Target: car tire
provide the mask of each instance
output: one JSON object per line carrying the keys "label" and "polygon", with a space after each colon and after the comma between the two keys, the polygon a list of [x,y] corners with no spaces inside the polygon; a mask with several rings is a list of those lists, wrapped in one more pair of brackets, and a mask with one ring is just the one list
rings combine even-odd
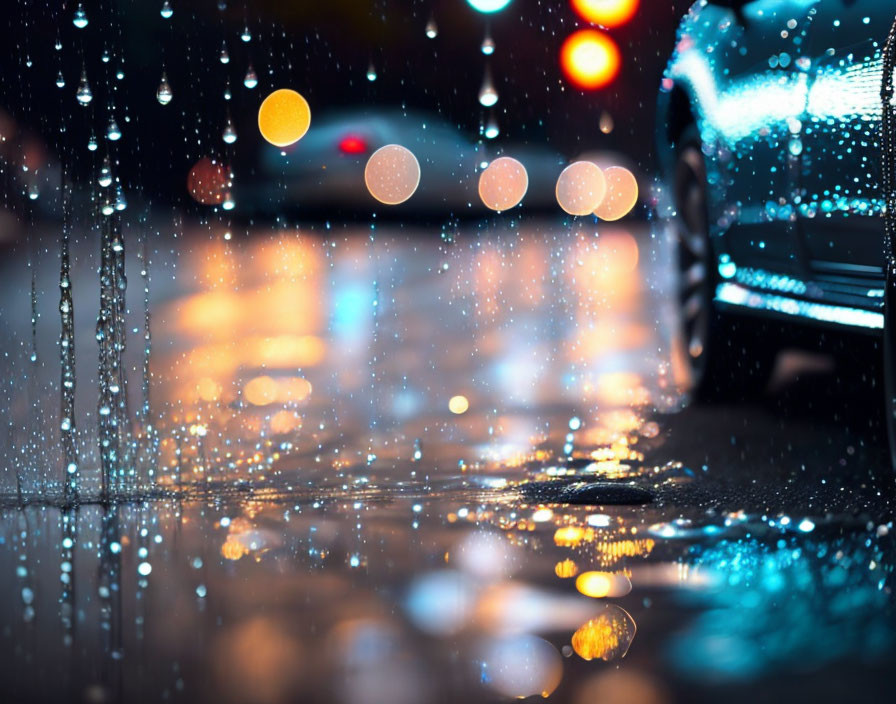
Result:
{"label": "car tire", "polygon": [[690,390],[695,399],[701,401],[738,400],[758,395],[765,389],[773,367],[776,351],[767,338],[755,345],[757,322],[749,319],[720,312],[714,302],[714,294],[718,281],[714,254],[709,232],[708,187],[704,154],[696,126],[692,124],[686,128],[677,144],[673,188],[675,207],[675,239],[678,280],[679,327],[691,379]]}

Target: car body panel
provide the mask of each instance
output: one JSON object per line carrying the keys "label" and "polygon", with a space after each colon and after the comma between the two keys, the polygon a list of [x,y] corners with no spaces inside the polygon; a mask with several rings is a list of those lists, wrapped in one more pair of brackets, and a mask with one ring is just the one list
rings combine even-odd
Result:
{"label": "car body panel", "polygon": [[676,95],[686,95],[703,141],[709,191],[710,240],[719,265],[715,299],[719,306],[748,308],[755,312],[873,330],[883,327],[883,226],[879,184],[881,51],[896,9],[874,0],[755,0],[744,3],[696,3],[682,22],[675,52],[664,76],[659,102],[658,136],[664,175],[669,178],[676,148],[667,126],[675,123]]}
{"label": "car body panel", "polygon": [[883,46],[896,9],[892,4],[878,0],[829,1],[816,4],[808,46],[813,63],[808,117],[802,137],[803,152],[801,225],[811,271],[818,277],[838,269],[843,276],[883,278],[882,260],[883,230],[880,170],[882,105],[880,96]]}

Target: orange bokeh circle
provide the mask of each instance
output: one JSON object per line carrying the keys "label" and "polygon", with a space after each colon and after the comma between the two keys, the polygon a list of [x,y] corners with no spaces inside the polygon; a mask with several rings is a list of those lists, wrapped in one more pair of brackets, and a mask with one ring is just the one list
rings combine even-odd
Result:
{"label": "orange bokeh circle", "polygon": [[572,7],[584,20],[610,28],[617,27],[631,20],[639,6],[639,0],[571,0]]}
{"label": "orange bokeh circle", "polygon": [[614,41],[605,33],[591,29],[581,29],[569,36],[562,46],[560,56],[561,66],[568,80],[580,88],[587,90],[594,90],[604,87],[613,81],[619,73],[621,62],[621,55]]}
{"label": "orange bokeh circle", "polygon": [[191,196],[198,202],[205,205],[217,205],[223,202],[230,184],[227,170],[224,165],[208,157],[203,157],[193,166],[188,175],[187,182],[187,188]]}

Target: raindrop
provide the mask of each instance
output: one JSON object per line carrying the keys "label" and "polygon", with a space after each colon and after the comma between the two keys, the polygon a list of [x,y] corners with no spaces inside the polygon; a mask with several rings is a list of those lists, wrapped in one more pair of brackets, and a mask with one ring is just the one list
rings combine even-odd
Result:
{"label": "raindrop", "polygon": [[425,29],[426,36],[430,39],[435,39],[438,35],[438,28],[435,21],[432,17],[428,22]]}
{"label": "raindrop", "polygon": [[65,80],[62,71],[60,70],[57,75],[56,84],[58,88],[63,88],[65,85]]}
{"label": "raindrop", "polygon": [[88,19],[82,3],[79,3],[74,15],[73,19],[73,23],[76,28],[81,29],[85,28],[88,24]]}
{"label": "raindrop", "polygon": [[109,140],[113,141],[117,141],[121,138],[122,134],[113,116],[110,120],[107,131],[107,136]]}
{"label": "raindrop", "polygon": [[170,4],[169,0],[165,0],[161,8],[160,13],[161,17],[165,19],[170,19],[173,14],[173,9]]}
{"label": "raindrop", "polygon": [[237,134],[231,119],[229,117],[222,136],[223,140],[227,144],[234,144],[237,140]]}
{"label": "raindrop", "polygon": [[173,93],[165,72],[163,72],[159,86],[156,93],[157,100],[162,105],[166,105],[170,103],[173,97]]}
{"label": "raindrop", "polygon": [[252,37],[247,24],[242,31],[240,37],[242,41],[246,43],[250,42]]}
{"label": "raindrop", "polygon": [[481,52],[485,55],[493,55],[495,48],[495,43],[490,35],[486,35],[481,45]]}
{"label": "raindrop", "polygon": [[228,79],[227,85],[226,83],[225,90],[223,96],[226,101],[227,101],[231,100],[232,96],[229,80]]}
{"label": "raindrop", "polygon": [[97,151],[98,145],[96,137],[92,134],[89,139],[87,146],[88,150],[92,152]]}
{"label": "raindrop", "polygon": [[229,54],[227,50],[226,42],[223,42],[221,51],[219,57],[221,64],[228,64],[230,60]]}
{"label": "raindrop", "polygon": [[109,52],[107,48],[104,48],[103,52],[101,56],[101,61],[104,63],[109,63],[111,57]]}
{"label": "raindrop", "polygon": [[92,101],[93,97],[87,78],[86,71],[82,71],[79,87],[76,94],[79,103],[86,106]]}
{"label": "raindrop", "polygon": [[494,113],[492,113],[489,118],[484,130],[484,136],[488,139],[494,139],[500,134],[500,130]]}
{"label": "raindrop", "polygon": [[111,169],[109,159],[107,156],[100,171],[98,182],[101,187],[107,187],[111,185],[112,181]]}
{"label": "raindrop", "polygon": [[600,116],[599,123],[599,128],[602,133],[609,134],[613,131],[615,124],[612,116],[608,111],[603,111]]}
{"label": "raindrop", "polygon": [[492,107],[498,102],[498,94],[493,85],[490,72],[486,71],[482,86],[478,98],[481,105],[485,107]]}
{"label": "raindrop", "polygon": [[119,211],[124,211],[127,207],[127,203],[122,187],[118,185],[116,194],[116,198],[115,209]]}
{"label": "raindrop", "polygon": [[377,74],[374,66],[372,62],[371,62],[368,67],[366,76],[368,81],[372,82],[377,79]]}
{"label": "raindrop", "polygon": [[60,39],[58,38],[57,37],[54,47],[56,51],[61,51],[62,47],[62,43]]}
{"label": "raindrop", "polygon": [[258,78],[254,68],[250,65],[244,78],[243,84],[246,88],[251,89],[255,88],[258,84]]}

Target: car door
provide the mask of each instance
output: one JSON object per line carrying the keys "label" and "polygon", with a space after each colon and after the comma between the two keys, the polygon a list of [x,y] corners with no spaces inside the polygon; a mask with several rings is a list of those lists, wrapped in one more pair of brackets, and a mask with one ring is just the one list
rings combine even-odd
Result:
{"label": "car door", "polygon": [[793,272],[800,268],[795,197],[801,166],[801,153],[792,149],[792,132],[805,113],[809,81],[802,59],[813,0],[712,0],[685,20],[669,74],[673,80],[687,84],[696,104],[701,136],[707,156],[711,225],[717,235],[723,235],[723,251],[736,263],[744,277],[756,270],[756,281],[765,280],[763,270]]}
{"label": "car door", "polygon": [[819,293],[828,298],[855,294],[865,299],[879,295],[883,268],[883,232],[880,159],[882,53],[888,31],[896,14],[896,5],[878,0],[820,0],[813,9],[814,15],[807,49],[812,62],[807,118],[800,137],[803,153],[800,218],[807,258],[813,277],[820,287]]}

